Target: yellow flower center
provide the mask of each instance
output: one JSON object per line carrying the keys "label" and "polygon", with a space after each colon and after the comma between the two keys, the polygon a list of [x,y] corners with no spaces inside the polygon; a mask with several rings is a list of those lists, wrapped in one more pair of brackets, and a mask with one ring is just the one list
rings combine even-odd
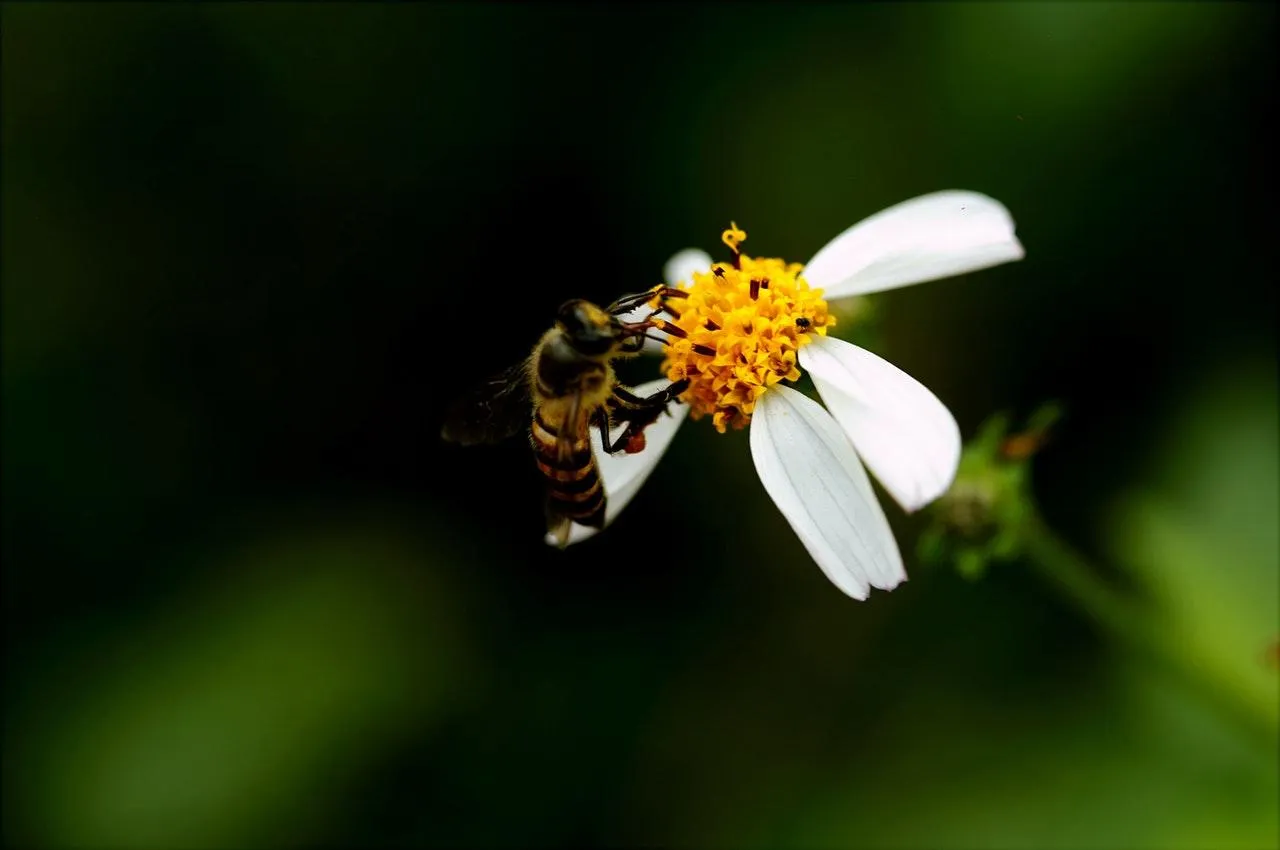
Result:
{"label": "yellow flower center", "polygon": [[730,427],[742,428],[749,422],[757,401],[774,383],[798,380],[797,350],[835,324],[819,289],[812,289],[800,275],[803,265],[772,258],[750,258],[737,250],[747,235],[734,224],[722,234],[722,240],[736,255],[733,263],[715,263],[709,272],[693,274],[693,281],[677,287],[688,297],[666,296],[661,304],[673,318],[664,325],[669,337],[662,369],[671,381],[689,380],[689,388],[679,397],[690,405],[693,419],[711,415],[719,433]]}

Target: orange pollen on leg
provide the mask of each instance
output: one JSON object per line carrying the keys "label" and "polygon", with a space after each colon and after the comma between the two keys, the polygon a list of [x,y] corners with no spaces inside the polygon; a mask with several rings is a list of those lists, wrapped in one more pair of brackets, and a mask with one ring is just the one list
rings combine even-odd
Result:
{"label": "orange pollen on leg", "polygon": [[[690,404],[694,419],[709,415],[719,432],[748,425],[758,398],[779,381],[796,381],[801,375],[796,361],[799,349],[836,324],[819,289],[811,289],[802,276],[802,265],[777,259],[753,258],[739,254],[735,264],[719,263],[706,272],[694,273],[692,282],[681,287],[680,314],[665,328],[670,335],[662,369],[671,381],[689,379],[690,385],[680,399]],[[725,235],[734,248],[746,236],[734,226]]]}

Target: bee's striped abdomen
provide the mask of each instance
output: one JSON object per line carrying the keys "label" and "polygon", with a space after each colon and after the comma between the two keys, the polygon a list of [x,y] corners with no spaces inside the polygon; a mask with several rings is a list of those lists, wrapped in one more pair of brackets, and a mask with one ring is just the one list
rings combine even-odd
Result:
{"label": "bee's striped abdomen", "polygon": [[533,418],[531,434],[537,465],[546,482],[548,507],[553,513],[567,518],[581,525],[599,528],[603,525],[606,500],[586,427],[573,436],[568,454],[562,460],[559,449],[561,428],[564,424],[549,421],[540,410]]}

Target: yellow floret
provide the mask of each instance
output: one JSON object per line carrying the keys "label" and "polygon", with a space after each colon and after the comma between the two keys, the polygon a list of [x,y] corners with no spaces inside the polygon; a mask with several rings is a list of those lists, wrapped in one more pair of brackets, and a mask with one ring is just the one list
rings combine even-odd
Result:
{"label": "yellow floret", "polygon": [[[759,397],[779,381],[796,381],[800,376],[796,352],[816,334],[823,335],[835,324],[819,289],[811,289],[801,275],[803,265],[770,258],[752,258],[739,253],[734,264],[716,263],[709,272],[694,273],[692,283],[681,287],[688,297],[665,300],[674,317],[672,323],[685,333],[684,339],[671,336],[662,368],[671,381],[690,380],[690,386],[680,398],[690,404],[693,418],[711,415],[718,432],[747,425]],[[735,253],[747,234],[732,224],[721,238]]]}

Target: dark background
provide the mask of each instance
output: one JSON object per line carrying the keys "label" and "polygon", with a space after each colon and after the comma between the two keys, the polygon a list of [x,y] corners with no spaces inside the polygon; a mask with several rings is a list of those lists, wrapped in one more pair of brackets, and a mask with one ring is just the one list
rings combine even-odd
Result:
{"label": "dark background", "polygon": [[3,6],[3,527],[5,651],[4,821],[7,844],[52,847],[375,845],[934,847],[1261,847],[1277,842],[1275,740],[1251,737],[1184,684],[1150,670],[1089,613],[1014,563],[972,583],[912,557],[923,522],[888,504],[912,581],[858,604],[827,583],[757,484],[743,432],[719,438],[706,422],[688,424],[637,499],[606,535],[562,553],[543,546],[538,482],[523,444],[464,450],[437,442],[443,406],[472,383],[522,357],[567,297],[604,300],[657,283],[667,256],[690,244],[713,251],[730,218],[750,232],[749,252],[803,261],[849,224],[903,199],[947,187],[983,191],[1009,206],[1028,254],[1023,262],[876,297],[878,351],[935,390],[970,437],[988,413],[1062,399],[1068,416],[1036,467],[1035,491],[1049,522],[1160,615],[1172,643],[1274,727],[1278,697],[1266,650],[1277,623],[1274,108],[1276,13],[1272,4],[573,5],[29,4]]}

